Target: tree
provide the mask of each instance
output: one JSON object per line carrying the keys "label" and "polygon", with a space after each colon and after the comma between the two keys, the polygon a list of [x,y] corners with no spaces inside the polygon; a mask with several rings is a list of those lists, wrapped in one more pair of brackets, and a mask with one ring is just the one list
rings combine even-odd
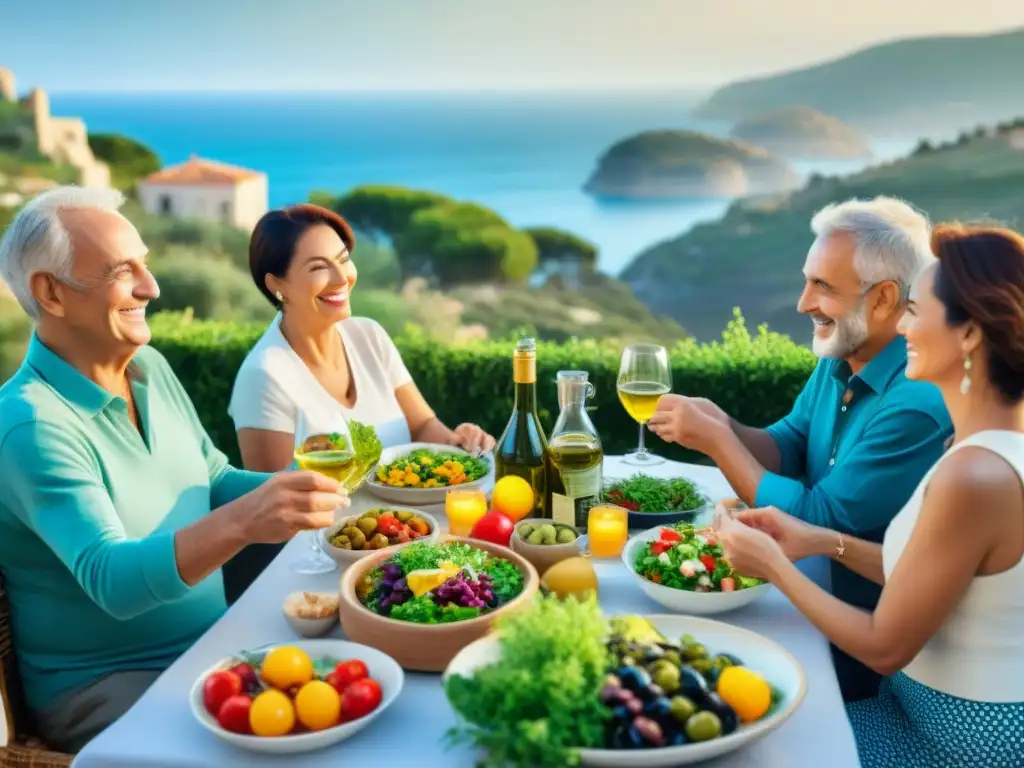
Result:
{"label": "tree", "polygon": [[538,257],[537,246],[530,236],[509,226],[505,220],[489,209],[469,203],[456,203],[423,209],[414,215],[405,231],[396,241],[396,250],[406,276],[429,267],[444,284],[525,280],[537,265]]}
{"label": "tree", "polygon": [[359,186],[334,201],[333,209],[348,220],[352,227],[365,233],[376,240],[383,237],[393,241],[403,233],[414,214],[423,209],[442,204],[452,203],[451,198],[436,193],[393,186]]}
{"label": "tree", "polygon": [[118,189],[132,190],[137,182],[160,169],[162,164],[157,154],[149,147],[137,141],[118,134],[89,134],[88,139],[89,145],[96,158],[110,166],[112,182]]}
{"label": "tree", "polygon": [[596,266],[598,250],[594,244],[572,233],[553,227],[530,227],[522,230],[532,238],[538,249],[539,261],[542,264],[549,261],[566,260],[576,260],[592,267]]}

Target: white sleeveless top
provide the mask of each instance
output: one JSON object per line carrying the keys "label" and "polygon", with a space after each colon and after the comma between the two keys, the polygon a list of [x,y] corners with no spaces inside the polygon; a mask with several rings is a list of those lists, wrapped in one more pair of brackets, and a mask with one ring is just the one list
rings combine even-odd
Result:
{"label": "white sleeveless top", "polygon": [[[999,574],[975,577],[959,602],[937,632],[903,671],[910,678],[937,691],[969,700],[998,703],[1016,703],[1024,701],[1024,558],[1017,565]],[[888,580],[914,529],[929,480],[945,457],[966,446],[981,446],[997,454],[1011,464],[1024,484],[1024,433],[992,430],[978,433],[953,446],[924,477],[911,498],[887,529],[883,546],[884,577]],[[950,545],[955,547],[956,531],[950,531]]]}
{"label": "white sleeveless top", "polygon": [[380,324],[370,318],[350,317],[336,325],[345,347],[356,389],[356,402],[352,409],[345,408],[323,387],[281,333],[279,313],[244,360],[236,377],[228,410],[236,429],[255,428],[295,434],[301,422],[309,427],[323,421],[322,415],[340,410],[346,417],[374,427],[384,447],[405,444],[411,441],[409,426],[394,391],[412,380],[392,339]]}

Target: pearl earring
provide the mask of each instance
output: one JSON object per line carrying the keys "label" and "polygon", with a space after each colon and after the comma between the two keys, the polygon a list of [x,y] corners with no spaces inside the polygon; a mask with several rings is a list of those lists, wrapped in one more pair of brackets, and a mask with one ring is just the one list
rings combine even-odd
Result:
{"label": "pearl earring", "polygon": [[284,299],[282,294],[279,290],[275,292],[275,297],[279,303],[283,304],[284,303]]}
{"label": "pearl earring", "polygon": [[972,362],[969,355],[964,357],[963,367],[965,372],[960,384],[960,393],[965,396],[969,393],[971,385],[970,371],[972,366]]}

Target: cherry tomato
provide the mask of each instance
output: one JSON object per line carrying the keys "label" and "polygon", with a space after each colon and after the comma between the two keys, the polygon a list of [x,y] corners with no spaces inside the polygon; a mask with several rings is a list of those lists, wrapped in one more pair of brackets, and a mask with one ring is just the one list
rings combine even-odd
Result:
{"label": "cherry tomato", "polygon": [[251,733],[249,716],[252,700],[248,695],[238,694],[230,697],[223,702],[217,714],[217,720],[221,727],[228,731],[243,734]]}
{"label": "cherry tomato", "polygon": [[323,680],[333,687],[339,694],[343,694],[347,684],[342,676],[336,671],[331,671]]}
{"label": "cherry tomato", "polygon": [[342,697],[342,721],[346,722],[358,719],[370,713],[379,706],[382,698],[382,691],[379,683],[371,678],[366,678],[354,682],[347,687]]}
{"label": "cherry tomato", "polygon": [[220,670],[210,674],[204,682],[203,689],[203,702],[208,712],[216,717],[222,705],[228,698],[242,693],[243,687],[242,677],[230,670]]}
{"label": "cherry tomato", "polygon": [[709,573],[714,571],[716,566],[715,560],[712,556],[704,554],[705,555],[700,555],[699,560],[705,567]]}
{"label": "cherry tomato", "polygon": [[720,583],[720,587],[722,592],[731,592],[736,590],[736,583],[734,578],[731,577],[727,577],[722,579]]}
{"label": "cherry tomato", "polygon": [[402,529],[402,524],[395,516],[388,514],[384,514],[377,517],[377,531],[389,537],[393,536],[397,536],[398,532]]}
{"label": "cherry tomato", "polygon": [[369,672],[366,664],[362,661],[358,659],[350,659],[339,662],[333,671],[339,676],[345,687],[355,682],[369,677]]}
{"label": "cherry tomato", "polygon": [[666,528],[662,528],[660,532],[660,541],[668,543],[672,543],[681,541],[682,537],[680,533],[674,530]]}
{"label": "cherry tomato", "polygon": [[254,692],[260,688],[259,680],[255,671],[248,663],[240,663],[230,669],[242,679],[243,686],[243,690],[247,692]]}
{"label": "cherry tomato", "polygon": [[511,518],[502,512],[491,510],[478,520],[471,529],[471,537],[503,546],[509,546],[511,536],[515,526]]}

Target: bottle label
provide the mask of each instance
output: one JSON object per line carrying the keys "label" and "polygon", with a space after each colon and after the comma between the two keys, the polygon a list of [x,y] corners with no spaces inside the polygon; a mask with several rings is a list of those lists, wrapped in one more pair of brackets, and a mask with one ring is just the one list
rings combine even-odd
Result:
{"label": "bottle label", "polygon": [[565,494],[552,494],[552,510],[555,521],[581,528],[586,526],[589,509],[600,502],[603,475],[602,464],[598,462],[596,466],[585,470],[569,471],[559,471],[565,488]]}

